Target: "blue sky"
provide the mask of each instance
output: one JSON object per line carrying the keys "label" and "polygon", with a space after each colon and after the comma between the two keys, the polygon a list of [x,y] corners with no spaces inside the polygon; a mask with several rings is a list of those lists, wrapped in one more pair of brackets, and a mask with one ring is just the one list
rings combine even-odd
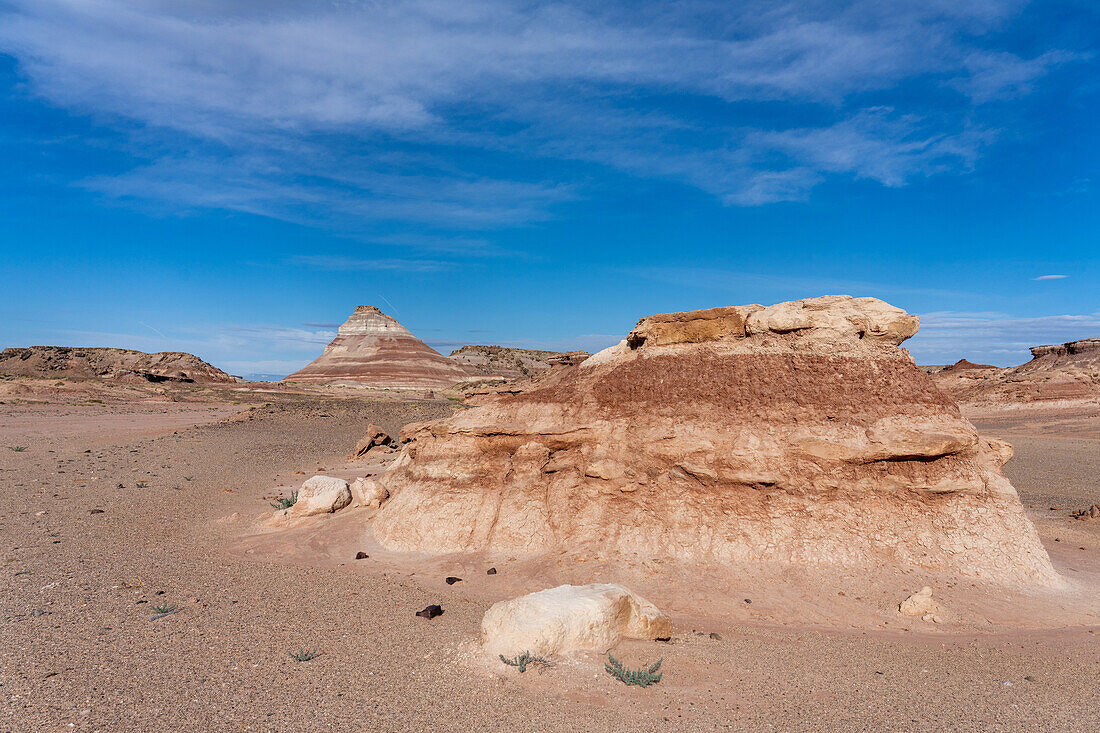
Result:
{"label": "blue sky", "polygon": [[595,350],[620,339],[645,314],[732,304],[771,302],[838,292],[879,297],[922,316],[922,331],[907,344],[921,364],[969,359],[1006,365],[1026,361],[1028,345],[1100,336],[1100,7],[1090,1],[988,0],[602,3],[422,0],[415,2],[180,0],[0,0],[0,345],[65,344],[191,351],[237,374],[285,374],[313,358],[356,304],[377,304],[445,354],[465,342]]}

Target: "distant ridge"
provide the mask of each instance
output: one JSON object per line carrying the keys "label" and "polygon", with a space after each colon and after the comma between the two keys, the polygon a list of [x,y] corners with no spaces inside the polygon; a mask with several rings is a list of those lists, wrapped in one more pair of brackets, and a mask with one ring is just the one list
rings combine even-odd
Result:
{"label": "distant ridge", "polygon": [[533,376],[549,369],[556,364],[567,363],[579,363],[590,355],[584,351],[562,352],[505,347],[493,345],[467,345],[451,353],[450,358],[460,364],[470,376],[497,376],[510,380]]}
{"label": "distant ridge", "polygon": [[939,386],[960,402],[998,404],[1002,405],[1060,400],[1080,400],[1095,401],[1100,398],[1100,339],[1088,338],[1057,344],[1051,344],[1031,347],[1032,359],[1024,364],[1003,369],[984,365],[974,365],[964,360],[935,374],[934,378]]}
{"label": "distant ridge", "polygon": [[100,378],[142,380],[152,382],[174,381],[179,382],[206,382],[221,383],[237,381],[230,375],[187,352],[167,352],[149,353],[133,350],[103,347],[32,346],[24,348],[8,348],[0,352],[0,373],[22,376],[81,379]]}

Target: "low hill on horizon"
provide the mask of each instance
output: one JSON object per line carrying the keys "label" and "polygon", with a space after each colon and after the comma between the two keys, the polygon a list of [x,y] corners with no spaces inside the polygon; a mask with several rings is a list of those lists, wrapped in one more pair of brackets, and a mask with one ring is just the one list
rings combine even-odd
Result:
{"label": "low hill on horizon", "polygon": [[192,354],[185,352],[165,352],[149,353],[128,349],[105,347],[32,346],[20,348],[5,348],[0,354],[0,374],[30,377],[82,379],[98,378],[155,382],[201,382],[228,383],[236,381],[234,377]]}

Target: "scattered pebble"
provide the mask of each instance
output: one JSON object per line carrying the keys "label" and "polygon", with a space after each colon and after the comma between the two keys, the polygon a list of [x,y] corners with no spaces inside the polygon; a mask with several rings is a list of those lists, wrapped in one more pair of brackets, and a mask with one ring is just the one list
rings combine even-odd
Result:
{"label": "scattered pebble", "polygon": [[105,513],[105,510],[99,509],[91,509],[89,513],[93,515],[97,514],[101,514]]}
{"label": "scattered pebble", "polygon": [[486,572],[487,575],[493,575],[497,574],[497,571],[495,567],[489,568]]}
{"label": "scattered pebble", "polygon": [[448,576],[445,580],[448,585],[452,585],[458,582],[460,582],[463,580],[461,578],[453,576]]}
{"label": "scattered pebble", "polygon": [[416,616],[422,617],[430,620],[443,614],[443,610],[440,605],[433,604],[420,611],[416,612]]}
{"label": "scattered pebble", "polygon": [[355,558],[357,560],[365,559],[369,558],[369,555],[362,551],[360,551],[356,553]]}
{"label": "scattered pebble", "polygon": [[752,602],[752,600],[748,598],[745,598],[744,601],[747,604],[751,604]]}
{"label": "scattered pebble", "polygon": [[722,638],[719,634],[715,632],[711,632],[708,637],[713,640],[721,640]]}

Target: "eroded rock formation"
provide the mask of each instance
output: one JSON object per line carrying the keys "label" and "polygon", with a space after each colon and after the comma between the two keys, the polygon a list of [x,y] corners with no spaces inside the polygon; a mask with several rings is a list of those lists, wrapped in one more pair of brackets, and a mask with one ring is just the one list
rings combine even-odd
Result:
{"label": "eroded rock formation", "polygon": [[522,392],[435,422],[410,425],[403,431],[404,451],[378,481],[391,495],[372,523],[376,538],[390,549],[427,552],[574,553],[627,560],[661,558],[683,561],[860,565],[885,563],[946,570],[996,580],[1050,584],[1058,579],[1001,466],[1012,451],[984,440],[899,345],[917,331],[918,319],[877,299],[828,296],[770,306],[748,305],[643,318],[625,341]]}
{"label": "eroded rock formation", "polygon": [[448,387],[465,378],[467,374],[458,364],[435,351],[414,336],[398,322],[375,307],[360,305],[338,331],[337,336],[325,349],[323,354],[304,368],[286,377],[284,381],[326,383],[349,381],[369,386],[405,389],[438,389]]}

